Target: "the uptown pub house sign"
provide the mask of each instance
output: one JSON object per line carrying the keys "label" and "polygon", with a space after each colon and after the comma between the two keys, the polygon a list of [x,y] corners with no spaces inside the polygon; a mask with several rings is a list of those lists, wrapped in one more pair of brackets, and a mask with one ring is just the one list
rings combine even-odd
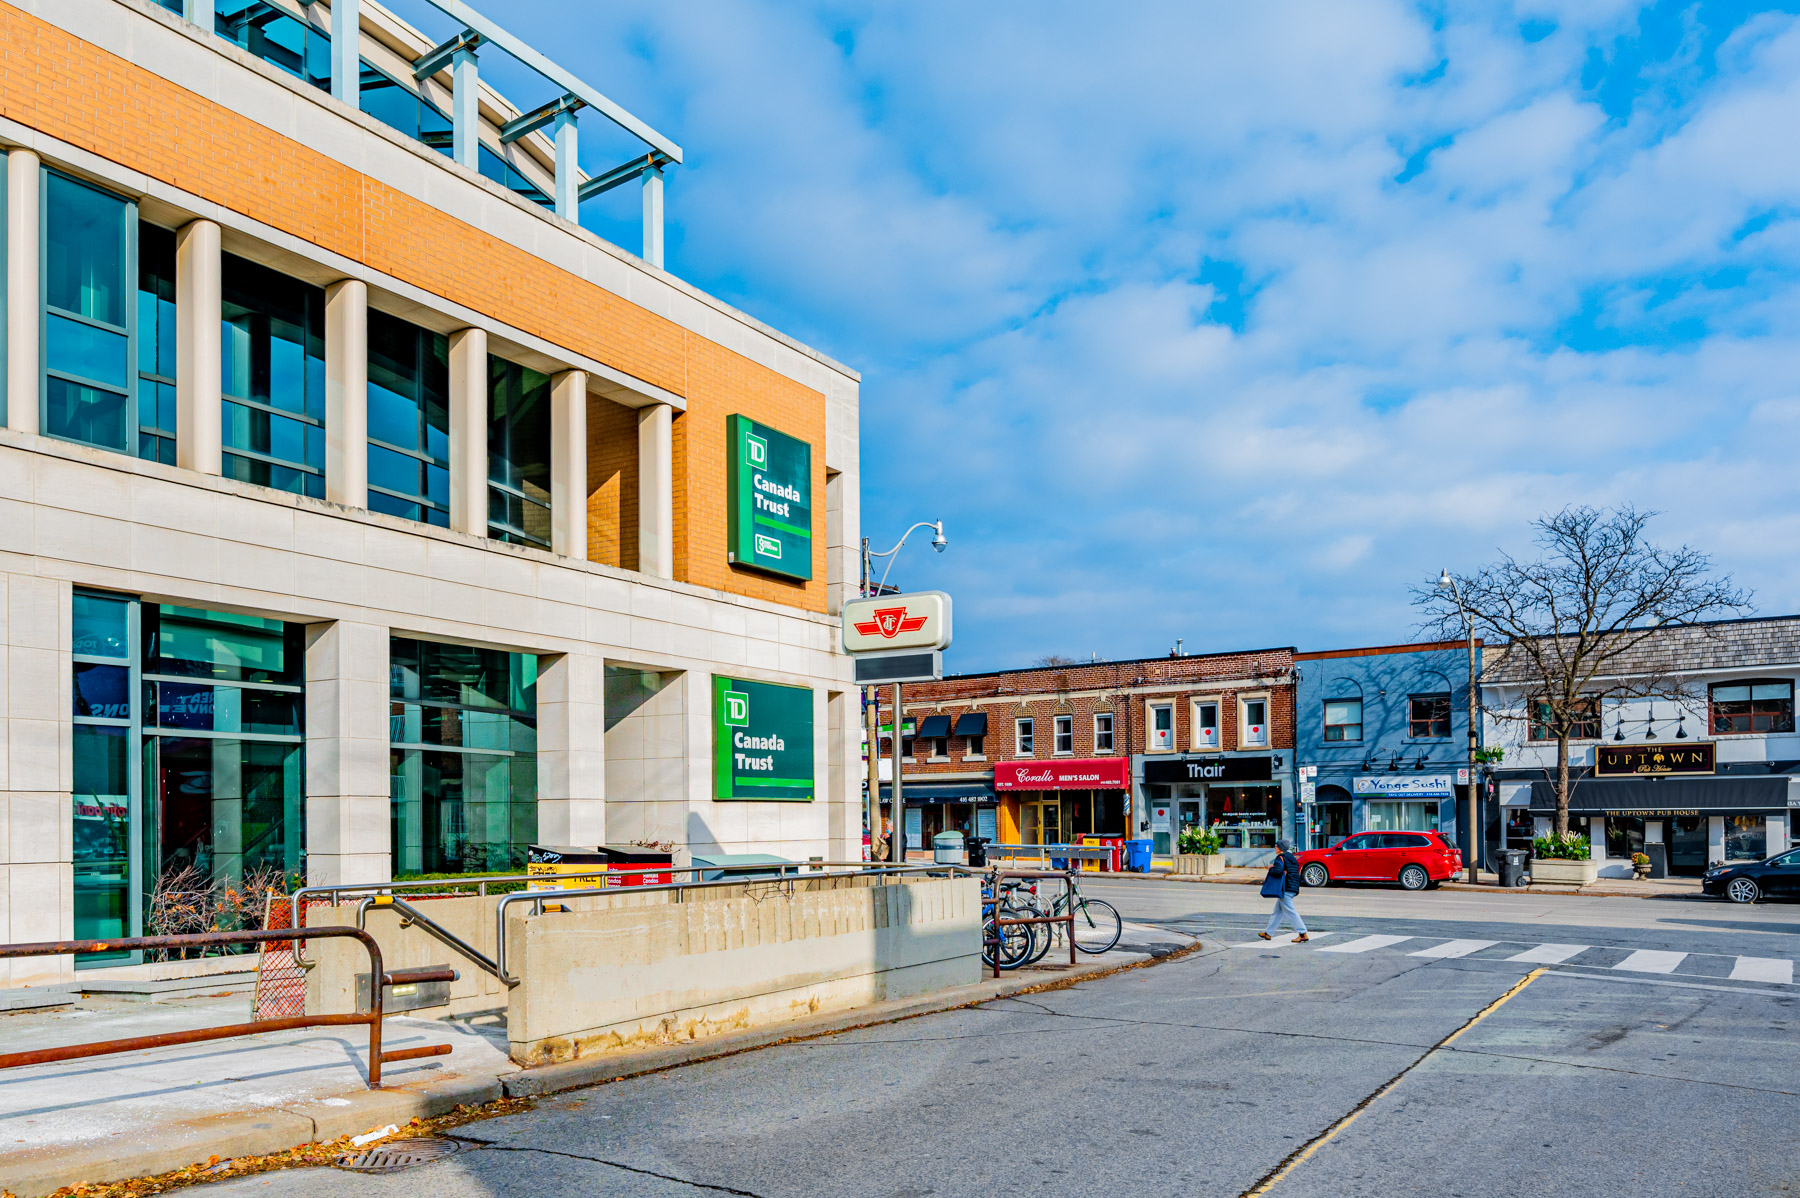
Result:
{"label": "the uptown pub house sign", "polygon": [[1688,744],[1650,744],[1635,746],[1600,747],[1596,749],[1595,776],[1602,777],[1668,776],[1673,775],[1710,775],[1716,772],[1715,745],[1710,741]]}
{"label": "the uptown pub house sign", "polygon": [[728,417],[728,559],[731,563],[803,580],[812,578],[811,445],[740,414]]}

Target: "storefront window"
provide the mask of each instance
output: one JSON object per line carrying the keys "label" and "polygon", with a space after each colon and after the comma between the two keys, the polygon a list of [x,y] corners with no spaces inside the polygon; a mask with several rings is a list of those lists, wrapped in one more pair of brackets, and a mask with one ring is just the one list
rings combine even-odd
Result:
{"label": "storefront window", "polygon": [[1255,848],[1272,847],[1279,833],[1281,818],[1280,787],[1258,786],[1229,787],[1212,785],[1207,792],[1207,814],[1215,831],[1219,832],[1224,848]]}
{"label": "storefront window", "polygon": [[1439,830],[1439,804],[1436,800],[1422,801],[1383,801],[1367,802],[1366,831],[1428,831],[1435,832]]}
{"label": "storefront window", "polygon": [[1614,816],[1605,816],[1606,855],[1611,858],[1628,859],[1636,854],[1644,852],[1645,836],[1645,821],[1642,817]]}
{"label": "storefront window", "polygon": [[[132,603],[124,599],[78,592],[73,596],[72,625],[73,685],[73,755],[72,840],[75,938],[117,938],[133,934],[133,791],[131,772],[135,731],[132,647],[135,616]],[[106,954],[103,961],[78,958],[78,964],[116,963],[128,954]]]}
{"label": "storefront window", "polygon": [[1725,857],[1727,861],[1760,860],[1767,856],[1766,821],[1762,815],[1725,816]]}
{"label": "storefront window", "polygon": [[527,851],[537,837],[536,716],[537,658],[531,655],[393,638],[390,647],[392,846],[394,875],[488,872],[523,872]]}

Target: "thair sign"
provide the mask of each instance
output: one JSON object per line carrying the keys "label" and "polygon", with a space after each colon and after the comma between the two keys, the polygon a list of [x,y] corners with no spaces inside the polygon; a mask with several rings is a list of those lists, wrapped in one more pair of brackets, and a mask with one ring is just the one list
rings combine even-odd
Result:
{"label": "thair sign", "polygon": [[730,562],[803,580],[812,578],[811,445],[739,414],[728,417],[729,463],[728,555]]}
{"label": "thair sign", "polygon": [[811,801],[814,795],[813,693],[812,689],[721,677],[714,677],[715,795],[720,800],[764,800]]}
{"label": "thair sign", "polygon": [[951,643],[951,598],[942,591],[928,591],[854,600],[844,604],[842,616],[844,646],[847,653],[859,654],[911,649],[943,649]]}

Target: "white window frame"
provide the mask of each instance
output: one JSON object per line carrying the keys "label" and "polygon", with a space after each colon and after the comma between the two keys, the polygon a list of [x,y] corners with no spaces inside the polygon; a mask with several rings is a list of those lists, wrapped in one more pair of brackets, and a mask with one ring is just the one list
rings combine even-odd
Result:
{"label": "white window frame", "polygon": [[[1112,712],[1096,712],[1093,716],[1094,751],[1096,755],[1113,753],[1115,748],[1115,722]],[[1104,736],[1105,744],[1102,748],[1101,720],[1106,722]]]}
{"label": "white window frame", "polygon": [[[1271,743],[1270,725],[1271,705],[1268,693],[1257,693],[1238,696],[1238,711],[1237,744],[1240,749],[1267,749]],[[1250,726],[1247,713],[1248,705],[1259,702],[1264,705],[1261,739],[1252,739],[1247,731]]]}
{"label": "white window frame", "polygon": [[[1178,751],[1174,701],[1170,700],[1146,701],[1145,744],[1145,753],[1172,753]],[[1159,747],[1156,743],[1156,711],[1164,708],[1168,709],[1170,726],[1168,744]]]}
{"label": "white window frame", "polygon": [[[1192,750],[1199,752],[1213,752],[1222,750],[1222,722],[1220,716],[1221,705],[1217,699],[1195,699],[1190,705]],[[1210,706],[1214,709],[1213,739],[1211,744],[1202,740],[1202,725],[1200,715],[1201,709]]]}
{"label": "white window frame", "polygon": [[1021,757],[1035,756],[1035,733],[1033,717],[1017,717],[1015,721],[1015,755]]}
{"label": "white window frame", "polygon": [[983,761],[987,760],[985,753],[985,738],[987,734],[976,736],[972,735],[965,737],[965,749],[962,759],[966,761]]}
{"label": "white window frame", "polygon": [[[1074,733],[1073,716],[1069,714],[1055,714],[1053,718],[1053,756],[1074,756]],[[1061,747],[1066,736],[1068,748]]]}

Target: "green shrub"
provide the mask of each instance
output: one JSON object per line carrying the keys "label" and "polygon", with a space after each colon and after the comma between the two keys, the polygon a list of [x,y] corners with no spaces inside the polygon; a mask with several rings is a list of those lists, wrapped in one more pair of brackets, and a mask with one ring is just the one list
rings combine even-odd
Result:
{"label": "green shrub", "polygon": [[1181,830],[1178,843],[1179,851],[1184,854],[1214,855],[1220,852],[1221,842],[1216,833],[1196,827],[1189,827]]}
{"label": "green shrub", "polygon": [[1587,860],[1591,858],[1591,848],[1587,837],[1572,832],[1562,836],[1553,833],[1536,837],[1533,841],[1533,856],[1537,859]]}

